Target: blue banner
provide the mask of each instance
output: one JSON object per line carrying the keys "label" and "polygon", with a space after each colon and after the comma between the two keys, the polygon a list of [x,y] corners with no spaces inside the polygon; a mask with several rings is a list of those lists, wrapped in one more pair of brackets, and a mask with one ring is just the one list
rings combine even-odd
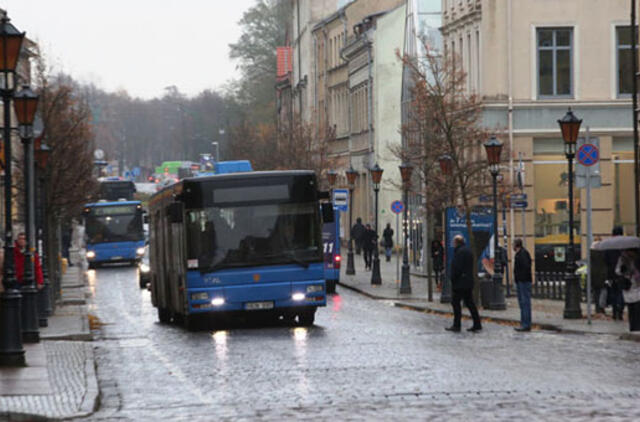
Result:
{"label": "blue banner", "polygon": [[[474,249],[482,251],[478,259],[477,271],[493,273],[493,212],[491,207],[478,206],[473,208],[471,215],[471,220],[474,237],[474,241],[477,247]],[[449,278],[450,274],[450,269],[454,251],[453,240],[456,235],[462,235],[467,245],[473,246],[469,244],[469,233],[467,229],[465,213],[463,209],[455,207],[448,207],[446,211],[445,232],[446,273]]]}

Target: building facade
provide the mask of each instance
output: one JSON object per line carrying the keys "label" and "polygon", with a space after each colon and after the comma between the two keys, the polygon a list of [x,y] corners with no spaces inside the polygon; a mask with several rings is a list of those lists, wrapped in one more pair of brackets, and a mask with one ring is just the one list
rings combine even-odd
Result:
{"label": "building facade", "polygon": [[[521,160],[524,168],[522,193],[526,194],[528,205],[523,211],[510,210],[508,220],[510,238],[525,237],[528,249],[536,252],[536,268],[540,270],[564,265],[569,229],[566,158],[557,120],[563,117],[569,106],[582,121],[582,135],[587,127],[599,141],[601,187],[593,190],[593,232],[595,237],[610,235],[613,225],[622,225],[627,235],[634,232],[633,158],[631,89],[630,6],[628,0],[442,0],[443,18],[442,33],[446,54],[454,54],[467,75],[466,92],[479,94],[484,104],[484,125],[504,134],[511,152],[503,172],[509,181],[516,185],[517,169]],[[584,251],[586,246],[585,191],[576,189],[576,233]]]}

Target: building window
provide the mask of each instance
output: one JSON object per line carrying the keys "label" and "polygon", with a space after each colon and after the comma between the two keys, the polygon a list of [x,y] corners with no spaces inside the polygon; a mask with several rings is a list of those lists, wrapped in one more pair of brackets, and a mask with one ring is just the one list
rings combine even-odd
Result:
{"label": "building window", "polygon": [[539,28],[537,32],[538,74],[538,93],[539,97],[561,96],[567,97],[572,95],[572,54],[573,32],[572,28]]}
{"label": "building window", "polygon": [[[633,75],[631,41],[631,26],[617,26],[616,31],[617,69],[617,91],[618,95],[628,95],[632,94]],[[636,40],[638,39],[638,35],[636,32]],[[636,44],[636,50],[638,49],[637,42]]]}

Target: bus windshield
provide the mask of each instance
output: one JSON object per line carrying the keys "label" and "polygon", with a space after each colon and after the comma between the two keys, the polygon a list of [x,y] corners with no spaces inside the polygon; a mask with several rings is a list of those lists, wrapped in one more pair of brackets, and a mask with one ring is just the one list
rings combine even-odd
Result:
{"label": "bus windshield", "polygon": [[202,208],[187,210],[187,241],[188,267],[203,270],[210,270],[223,268],[296,263],[305,266],[310,262],[322,262],[318,225],[319,221],[317,202],[291,203]]}
{"label": "bus windshield", "polygon": [[107,214],[97,215],[93,211],[88,215],[86,221],[86,232],[88,239],[88,243],[92,244],[110,242],[137,241],[144,239],[142,219],[142,213],[134,211],[132,214]]}

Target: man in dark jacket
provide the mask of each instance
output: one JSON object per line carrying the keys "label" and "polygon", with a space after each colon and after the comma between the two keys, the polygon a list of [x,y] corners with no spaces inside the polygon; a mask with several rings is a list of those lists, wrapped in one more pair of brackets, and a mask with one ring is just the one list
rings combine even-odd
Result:
{"label": "man in dark jacket", "polygon": [[371,270],[372,266],[373,256],[374,251],[377,246],[377,234],[372,228],[370,224],[366,224],[365,230],[362,236],[362,247],[364,254],[365,270]]}
{"label": "man in dark jacket", "polygon": [[521,326],[514,329],[519,332],[527,332],[531,330],[531,303],[532,273],[532,261],[529,252],[523,246],[522,239],[515,239],[513,247],[515,252],[514,265],[514,279],[516,283],[518,301],[521,313]]}
{"label": "man in dark jacket", "polygon": [[473,326],[466,331],[476,332],[482,329],[480,318],[475,304],[473,300],[473,289],[474,279],[473,275],[474,267],[473,256],[471,250],[465,245],[465,241],[462,236],[458,235],[453,239],[455,250],[451,266],[452,300],[452,305],[454,313],[454,321],[452,326],[445,329],[449,331],[458,332],[461,330],[461,300],[470,311],[473,321]]}
{"label": "man in dark jacket", "polygon": [[365,233],[366,227],[362,224],[362,220],[359,216],[356,220],[356,222],[351,229],[351,237],[355,243],[355,254],[360,255],[362,249],[363,241],[363,236]]}
{"label": "man in dark jacket", "polygon": [[[624,302],[621,283],[622,283],[621,277],[616,274],[615,269],[622,252],[619,250],[607,250],[605,253],[605,259],[607,267],[607,279],[608,283],[607,302],[612,305],[613,319],[616,320],[623,320]],[[612,236],[623,236],[623,228],[619,226],[613,227]]]}

